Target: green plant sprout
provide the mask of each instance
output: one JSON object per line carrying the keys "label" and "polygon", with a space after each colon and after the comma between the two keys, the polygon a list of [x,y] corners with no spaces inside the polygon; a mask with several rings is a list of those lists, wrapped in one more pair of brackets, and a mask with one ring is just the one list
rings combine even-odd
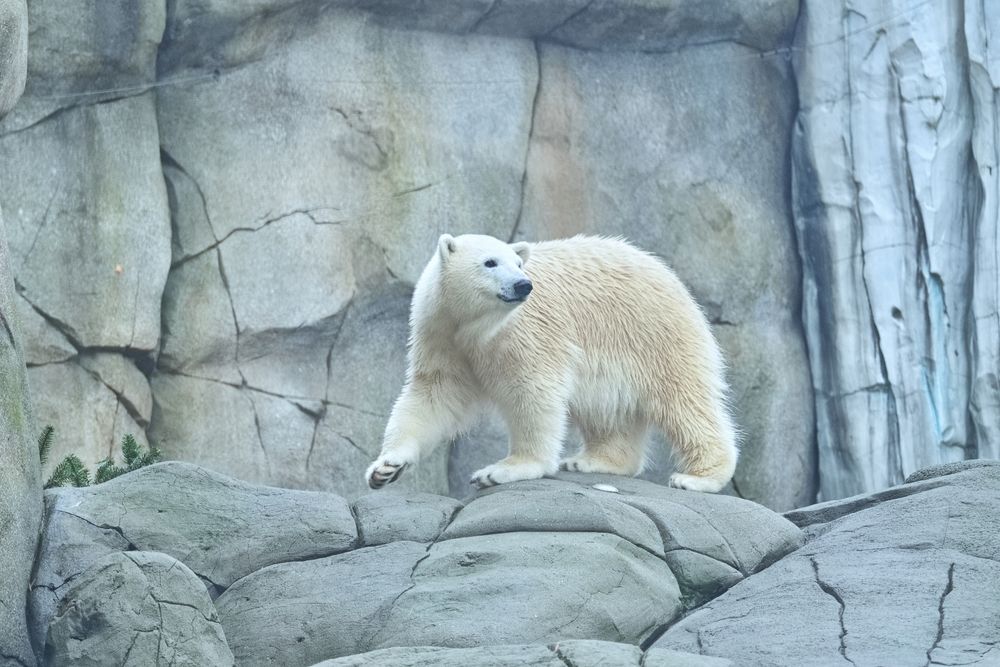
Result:
{"label": "green plant sprout", "polygon": [[[127,434],[122,438],[121,447],[124,465],[117,465],[112,457],[99,462],[93,477],[93,484],[99,484],[124,474],[152,464],[158,461],[162,455],[159,449],[151,446],[144,452],[132,434]],[[86,467],[79,457],[70,453],[55,468],[51,476],[45,483],[43,488],[47,489],[66,486],[81,487],[91,486],[91,477]],[[39,459],[43,465],[46,461],[54,436],[54,428],[46,425],[38,440]]]}

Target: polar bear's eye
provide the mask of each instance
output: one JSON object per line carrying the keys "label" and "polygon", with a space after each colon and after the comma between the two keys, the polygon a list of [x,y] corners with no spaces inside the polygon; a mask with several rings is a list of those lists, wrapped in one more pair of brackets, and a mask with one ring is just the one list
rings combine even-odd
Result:
{"label": "polar bear's eye", "polygon": [[484,266],[488,268],[493,268],[497,266],[497,262],[493,259],[488,259],[490,260],[485,261]]}

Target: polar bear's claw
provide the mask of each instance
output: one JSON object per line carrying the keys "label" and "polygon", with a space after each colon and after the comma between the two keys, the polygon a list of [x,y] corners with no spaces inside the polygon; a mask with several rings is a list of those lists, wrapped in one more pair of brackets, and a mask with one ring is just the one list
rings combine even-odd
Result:
{"label": "polar bear's claw", "polygon": [[385,462],[375,462],[369,471],[368,482],[369,487],[373,489],[379,489],[386,485],[395,481],[408,465],[407,463],[398,464],[393,464]]}

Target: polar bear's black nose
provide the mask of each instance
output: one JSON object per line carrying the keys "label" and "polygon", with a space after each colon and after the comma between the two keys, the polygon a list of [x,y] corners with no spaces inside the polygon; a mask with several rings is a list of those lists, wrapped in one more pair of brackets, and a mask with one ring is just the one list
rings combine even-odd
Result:
{"label": "polar bear's black nose", "polygon": [[515,294],[518,298],[525,298],[532,290],[533,286],[530,280],[522,279],[515,283],[513,287]]}

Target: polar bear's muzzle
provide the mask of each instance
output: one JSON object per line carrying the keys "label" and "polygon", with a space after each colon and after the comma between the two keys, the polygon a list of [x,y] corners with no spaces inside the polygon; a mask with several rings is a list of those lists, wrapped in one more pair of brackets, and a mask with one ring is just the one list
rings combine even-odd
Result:
{"label": "polar bear's muzzle", "polygon": [[533,285],[531,281],[527,279],[520,279],[508,288],[506,288],[497,296],[503,301],[509,303],[516,303],[523,302],[533,289]]}

